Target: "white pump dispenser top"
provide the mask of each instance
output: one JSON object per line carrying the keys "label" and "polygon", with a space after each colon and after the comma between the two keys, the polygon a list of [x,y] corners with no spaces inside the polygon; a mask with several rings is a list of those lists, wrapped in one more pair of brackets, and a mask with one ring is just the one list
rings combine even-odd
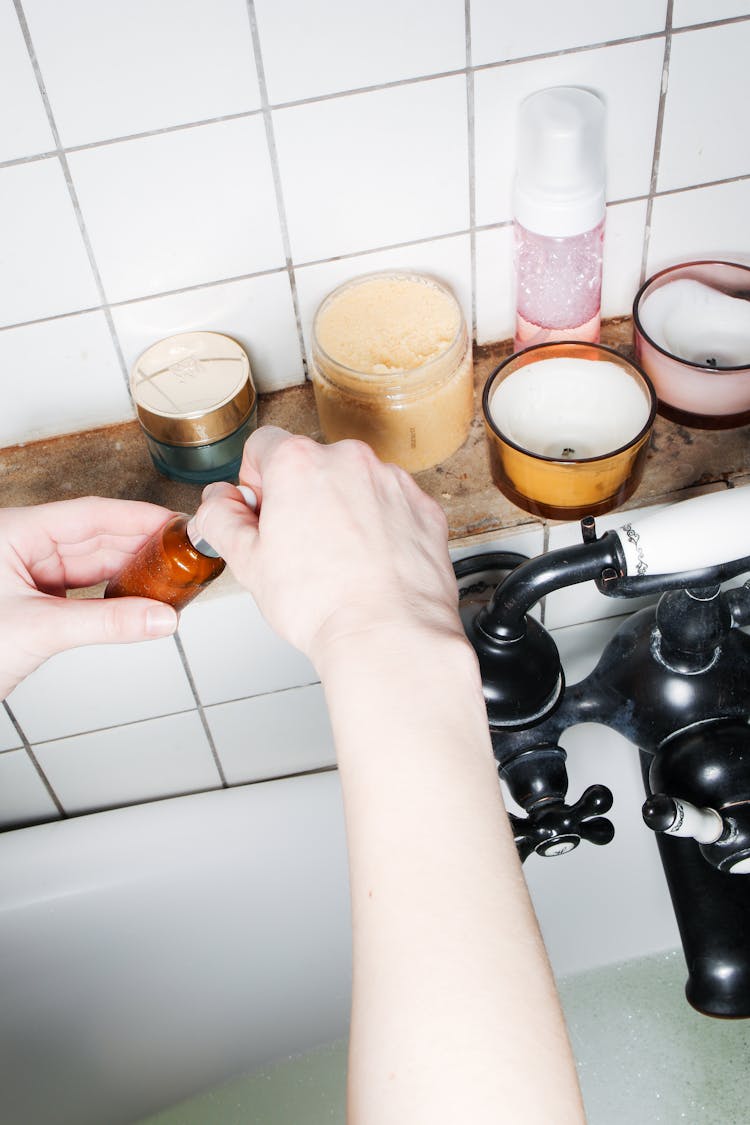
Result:
{"label": "white pump dispenser top", "polygon": [[527,230],[550,237],[571,237],[594,229],[603,219],[605,212],[605,108],[599,97],[590,91],[574,87],[557,87],[539,91],[526,98],[520,105],[516,176],[514,186],[514,218]]}

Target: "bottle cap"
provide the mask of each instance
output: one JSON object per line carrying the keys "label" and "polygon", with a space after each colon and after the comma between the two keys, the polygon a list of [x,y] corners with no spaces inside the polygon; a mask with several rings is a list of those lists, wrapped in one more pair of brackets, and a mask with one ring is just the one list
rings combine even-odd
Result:
{"label": "bottle cap", "polygon": [[525,99],[520,105],[516,176],[514,187],[514,217],[522,227],[538,234],[554,237],[569,237],[584,233],[598,226],[605,214],[605,155],[604,151],[605,111],[602,101],[594,93],[576,87],[557,87],[536,92]]}
{"label": "bottle cap", "polygon": [[234,339],[209,330],[179,334],[157,342],[139,356],[130,374],[130,385],[138,418],[145,432],[158,441],[176,446],[197,447],[219,441],[232,434],[251,417],[256,404],[256,393],[246,352]]}

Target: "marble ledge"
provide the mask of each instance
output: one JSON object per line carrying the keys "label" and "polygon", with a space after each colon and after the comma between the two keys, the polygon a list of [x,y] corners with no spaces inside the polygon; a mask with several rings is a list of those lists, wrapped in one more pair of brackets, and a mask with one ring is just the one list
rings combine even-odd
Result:
{"label": "marble ledge", "polygon": [[[138,422],[134,421],[0,450],[0,506],[26,505],[90,494],[150,501],[180,511],[193,511],[200,500],[200,487],[168,480],[153,469]],[[523,511],[502,496],[492,483],[481,416],[481,392],[490,372],[511,349],[510,341],[475,349],[475,416],[467,442],[454,456],[436,468],[416,475],[417,483],[440,503],[447,515],[452,541],[495,535],[506,530],[520,530],[545,522]],[[749,427],[720,431],[688,429],[658,417],[643,479],[626,508],[677,499],[693,491],[730,484],[750,476]],[[321,438],[310,383],[259,397],[259,422]],[[632,325],[628,317],[605,323],[601,340],[626,355],[632,355]]]}

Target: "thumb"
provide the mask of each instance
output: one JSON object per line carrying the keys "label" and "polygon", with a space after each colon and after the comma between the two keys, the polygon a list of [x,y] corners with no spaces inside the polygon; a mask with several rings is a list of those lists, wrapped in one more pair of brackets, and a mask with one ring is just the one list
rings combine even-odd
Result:
{"label": "thumb", "polygon": [[179,616],[171,606],[149,599],[128,597],[107,599],[51,599],[45,607],[46,613],[40,614],[37,624],[39,648],[45,649],[51,654],[79,646],[99,644],[131,643],[168,636],[175,632]]}

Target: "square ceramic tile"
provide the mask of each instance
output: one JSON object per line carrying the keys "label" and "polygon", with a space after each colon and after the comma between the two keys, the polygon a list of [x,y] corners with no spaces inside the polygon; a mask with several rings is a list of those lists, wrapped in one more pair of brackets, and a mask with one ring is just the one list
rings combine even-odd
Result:
{"label": "square ceramic tile", "polygon": [[133,412],[119,361],[104,314],[96,311],[0,331],[0,394],[4,403],[0,419],[0,447],[58,434],[75,432],[133,418]]}
{"label": "square ceramic tile", "polygon": [[633,301],[640,284],[644,242],[647,204],[644,199],[630,202],[608,205],[605,229],[602,289],[602,317],[631,316]]}
{"label": "square ceramic tile", "polygon": [[181,616],[179,633],[200,700],[205,705],[239,699],[317,682],[318,677],[311,663],[296,649],[280,638],[268,625],[250,594],[244,591],[211,597],[205,597],[187,607]]}
{"label": "square ceramic tile", "polygon": [[356,276],[379,271],[412,271],[433,276],[450,287],[461,305],[470,331],[471,319],[471,272],[469,235],[437,240],[309,266],[298,267],[295,272],[296,286],[305,344],[309,355],[312,324],[318,306],[333,289]]}
{"label": "square ceramic tile", "polygon": [[66,651],[50,659],[17,687],[8,698],[8,704],[30,742],[35,743],[190,709],[195,703],[174,639],[172,637],[126,645],[95,645]]}
{"label": "square ceramic tile", "polygon": [[8,714],[4,706],[0,705],[0,751],[4,751],[21,747],[23,742]]}
{"label": "square ceramic tile", "polygon": [[322,687],[315,685],[272,693],[207,708],[205,712],[227,783],[234,784],[284,776],[335,765],[333,739]]}
{"label": "square ceramic tile", "polygon": [[284,271],[238,281],[195,289],[173,295],[129,303],[113,308],[112,315],[126,363],[130,369],[142,351],[156,341],[179,332],[206,330],[222,332],[236,339],[245,349],[250,359],[252,374],[257,390],[266,392],[301,383],[305,378],[288,273]]}
{"label": "square ceramic tile", "polygon": [[[658,600],[658,595],[641,598],[620,598],[608,597],[600,593],[593,581],[587,581],[579,584],[555,591],[546,597],[544,622],[547,628],[553,629],[631,613]],[[607,530],[619,528],[631,520],[656,514],[667,505],[654,505],[647,508],[626,510],[617,510],[596,518],[596,530],[599,537]],[[550,529],[548,547],[550,551],[582,542],[580,523],[572,522],[555,526]]]}
{"label": "square ceramic tile", "polygon": [[0,272],[0,327],[100,306],[99,294],[62,170],[57,157],[0,169],[0,242],[3,266]]}
{"label": "square ceramic tile", "polygon": [[586,45],[640,36],[664,31],[667,5],[666,0],[635,0],[623,5],[619,0],[603,0],[593,5],[587,0],[569,0],[564,4],[551,3],[547,0],[532,0],[520,6],[508,0],[471,0],[472,61],[474,65],[554,52]]}
{"label": "square ceramic tile", "polygon": [[292,252],[295,262],[305,262],[465,230],[469,223],[466,84],[463,75],[337,98],[275,111],[273,119]]}
{"label": "square ceramic tile", "polygon": [[466,63],[464,0],[445,0],[437,6],[428,0],[417,0],[405,5],[398,0],[382,0],[377,4],[352,4],[344,0],[328,0],[324,5],[307,3],[303,0],[256,0],[255,6],[269,99],[273,104],[461,69]]}
{"label": "square ceramic tile", "polygon": [[476,258],[476,328],[478,345],[512,338],[515,330],[515,292],[513,250],[513,228],[510,223],[495,229],[478,231],[475,238]]}
{"label": "square ceramic tile", "polygon": [[661,81],[664,45],[661,38],[557,56],[478,72],[475,77],[477,224],[487,225],[512,219],[511,189],[515,166],[518,106],[526,96],[540,89],[560,85],[571,85],[590,89],[604,99],[606,110],[606,131],[607,200],[623,200],[648,193],[650,182]]}
{"label": "square ceramic tile", "polygon": [[185,793],[221,787],[220,777],[198,713],[190,712],[53,741],[34,748],[38,760],[67,813],[80,813]]}
{"label": "square ceramic tile", "polygon": [[[750,96],[750,77],[747,66],[747,57],[750,50],[750,21],[679,34],[673,37],[659,164],[658,190],[663,191],[747,174],[750,167],[750,136],[737,117],[737,107],[746,105]],[[714,60],[716,65],[706,65],[707,60]]]}
{"label": "square ceramic tile", "polygon": [[0,162],[52,150],[56,147],[29,55],[12,0],[0,0],[0,105],[13,108],[13,113],[7,112],[0,117]]}
{"label": "square ceramic tile", "polygon": [[58,811],[38,773],[25,750],[14,750],[0,753],[0,829],[9,829],[56,819],[59,815]]}
{"label": "square ceramic tile", "polygon": [[750,15],[747,0],[674,0],[674,5],[672,23],[675,28],[694,24],[698,24],[737,17],[746,17]]}
{"label": "square ceramic tile", "polygon": [[55,118],[65,147],[257,109],[260,103],[247,7],[245,0],[192,0],[188,8],[179,0],[129,0],[102,4],[95,0],[68,0],[63,4],[50,4],[44,0],[24,0],[24,8]]}
{"label": "square ceramic tile", "polygon": [[648,276],[673,263],[702,258],[718,258],[750,264],[750,236],[747,225],[747,215],[750,208],[750,178],[738,182],[690,190],[655,198],[653,206],[647,268]]}
{"label": "square ceramic tile", "polygon": [[277,207],[264,126],[260,115],[73,152],[68,160],[108,300],[118,301],[277,268],[285,263]]}

